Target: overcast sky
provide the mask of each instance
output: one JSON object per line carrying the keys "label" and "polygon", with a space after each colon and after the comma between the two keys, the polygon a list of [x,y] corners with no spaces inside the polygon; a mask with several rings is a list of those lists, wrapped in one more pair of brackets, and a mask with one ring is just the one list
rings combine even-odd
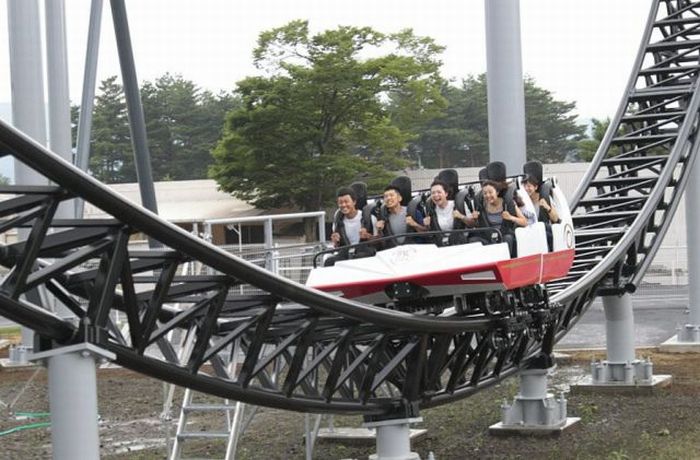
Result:
{"label": "overcast sky", "polygon": [[[355,0],[351,1],[287,0],[126,0],[139,81],[151,80],[167,72],[181,75],[210,90],[232,89],[236,81],[255,73],[251,56],[258,35],[261,31],[280,26],[293,19],[308,19],[312,30],[317,31],[343,25],[369,25],[384,33],[412,27],[417,34],[430,36],[445,47],[442,75],[458,80],[469,74],[485,73],[484,0]],[[577,103],[577,112],[583,118],[612,116],[619,103],[637,50],[651,0],[521,0],[522,55],[524,72],[534,78],[539,85],[553,92],[556,98]],[[90,4],[90,0],[66,0],[71,100],[75,102],[80,100]],[[108,0],[104,4],[98,80],[120,73]],[[0,103],[10,101],[9,65],[7,27],[7,0],[0,0]]]}

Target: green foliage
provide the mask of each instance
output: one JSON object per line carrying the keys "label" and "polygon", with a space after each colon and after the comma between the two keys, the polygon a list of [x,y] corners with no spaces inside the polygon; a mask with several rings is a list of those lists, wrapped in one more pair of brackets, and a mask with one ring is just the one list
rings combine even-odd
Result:
{"label": "green foliage", "polygon": [[224,93],[216,97],[208,92],[203,92],[192,82],[177,76],[166,74],[152,82],[146,82],[141,89],[154,180],[176,180],[206,178],[208,165],[212,162],[210,153],[221,134],[221,128],[226,112],[235,106],[235,99],[232,95]]}
{"label": "green foliage", "polygon": [[[243,106],[228,115],[222,139],[214,151],[215,163],[209,171],[222,189],[261,208],[292,206],[307,210],[316,210],[332,203],[336,187],[360,179],[371,178],[370,187],[385,183],[390,172],[405,165],[399,154],[413,136],[407,127],[433,115],[444,102],[440,92],[439,62],[436,56],[443,50],[430,39],[416,36],[409,30],[387,36],[368,27],[343,27],[310,35],[307,21],[293,21],[285,26],[261,33],[253,55],[256,66],[270,75],[247,78],[238,83],[237,94],[241,97]],[[396,123],[395,117],[402,117],[404,123]]]}
{"label": "green foliage", "polygon": [[[440,116],[436,117],[419,127],[417,139],[408,150],[412,156],[419,152],[422,166],[437,168],[485,165],[489,160],[487,90],[486,74],[466,78],[459,87],[443,85],[442,94],[448,102],[448,109]],[[572,113],[576,104],[554,100],[550,92],[537,86],[533,79],[527,77],[524,82],[526,117],[526,137],[528,159],[535,159],[544,162],[553,162],[562,161],[575,156],[578,140],[583,137],[584,127],[578,126]]]}
{"label": "green foliage", "polygon": [[117,76],[112,76],[101,82],[98,95],[95,100],[93,119],[89,165],[90,172],[100,181],[108,183],[135,182],[136,177],[132,151],[126,106],[122,87],[117,81]]}
{"label": "green foliage", "polygon": [[528,77],[525,82],[526,140],[528,160],[538,160],[544,163],[561,162],[575,157],[577,149],[577,142],[584,137],[585,127],[576,124],[576,115],[571,114],[575,107],[575,102],[556,101],[549,91],[535,85],[535,81]]}
{"label": "green foliage", "polygon": [[[154,180],[180,180],[205,178],[208,167],[212,162],[211,152],[221,134],[221,129],[226,112],[237,106],[237,99],[227,92],[216,95],[201,90],[192,82],[177,76],[166,74],[152,82],[146,82],[142,85],[141,92]],[[102,81],[94,110],[90,159],[90,171],[95,177],[107,183],[136,181],[136,175],[125,101],[122,86],[116,82],[118,77],[114,76]],[[74,139],[77,126],[77,107],[73,109]]]}
{"label": "green foliage", "polygon": [[579,149],[578,156],[581,160],[587,162],[592,160],[610,124],[610,119],[606,118],[605,120],[593,119],[591,120],[592,126],[590,135],[586,138],[579,140],[578,145]]}

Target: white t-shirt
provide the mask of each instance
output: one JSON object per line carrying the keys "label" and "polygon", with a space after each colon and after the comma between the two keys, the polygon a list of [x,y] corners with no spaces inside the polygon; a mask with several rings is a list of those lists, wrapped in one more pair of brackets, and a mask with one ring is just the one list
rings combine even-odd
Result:
{"label": "white t-shirt", "polygon": [[444,231],[450,230],[454,230],[454,219],[453,215],[454,207],[454,201],[448,200],[444,208],[441,208],[437,205],[434,206],[438,224],[440,229]]}
{"label": "white t-shirt", "polygon": [[360,235],[362,212],[357,212],[354,218],[343,217],[343,222],[346,234],[350,244],[355,244],[359,243],[360,239]]}
{"label": "white t-shirt", "polygon": [[[355,244],[359,243],[360,239],[360,234],[362,214],[359,210],[353,218],[343,217],[343,224],[345,232],[350,244]],[[337,230],[335,223],[333,225],[333,232],[336,232]],[[373,216],[373,223],[377,219]]]}

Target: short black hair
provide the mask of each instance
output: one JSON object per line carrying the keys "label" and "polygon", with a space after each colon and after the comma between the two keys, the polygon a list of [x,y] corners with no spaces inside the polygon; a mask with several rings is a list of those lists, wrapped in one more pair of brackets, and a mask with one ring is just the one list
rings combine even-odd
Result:
{"label": "short black hair", "polygon": [[391,190],[393,190],[397,192],[400,196],[402,195],[402,191],[401,190],[398,186],[391,184],[387,186],[386,186],[383,191],[385,192]]}
{"label": "short black hair", "polygon": [[448,184],[441,180],[436,178],[429,187],[432,189],[432,187],[437,185],[441,186],[446,193],[449,193],[450,189],[450,187]]}
{"label": "short black hair", "polygon": [[538,190],[539,190],[541,184],[537,177],[536,177],[532,175],[526,175],[521,182],[524,184],[525,183],[529,183],[535,186],[537,191]]}
{"label": "short black hair", "polygon": [[485,186],[490,186],[494,187],[498,195],[498,196],[502,196],[503,193],[508,189],[508,185],[506,183],[497,181],[489,180],[485,180],[482,184],[482,191]]}
{"label": "short black hair", "polygon": [[336,194],[336,197],[340,197],[342,196],[349,195],[353,202],[357,202],[357,197],[355,192],[352,188],[348,187],[341,187],[337,190]]}

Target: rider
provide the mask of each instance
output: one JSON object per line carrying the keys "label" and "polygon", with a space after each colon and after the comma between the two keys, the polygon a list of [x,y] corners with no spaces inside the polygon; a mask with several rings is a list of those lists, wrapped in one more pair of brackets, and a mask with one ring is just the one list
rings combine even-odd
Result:
{"label": "rider", "polygon": [[551,225],[560,221],[556,208],[552,205],[549,193],[542,196],[543,176],[542,164],[536,161],[531,161],[522,166],[526,177],[522,180],[523,188],[530,198],[535,209],[535,214],[537,221],[545,223],[545,228],[549,250],[551,251],[553,247],[553,239]]}
{"label": "rider", "polygon": [[[380,216],[375,225],[375,237],[380,237],[404,234],[410,231],[419,231],[419,229],[424,228],[422,214],[418,211],[415,217],[407,215],[407,207],[402,205],[402,195],[401,190],[397,185],[391,184],[384,189],[382,207],[380,212]],[[390,247],[396,246],[404,243],[406,238],[403,235],[386,241],[385,246]]]}
{"label": "rider", "polygon": [[[361,239],[361,220],[362,216],[357,207],[357,197],[355,192],[352,188],[346,187],[340,187],[337,192],[337,201],[338,209],[334,217],[331,240],[334,246],[338,247],[358,244]],[[324,266],[333,266],[337,260],[345,260],[350,257],[350,253],[348,249],[343,249],[325,260]],[[356,257],[360,256],[365,257],[373,254],[365,253],[372,248],[362,250],[356,248],[354,255]]]}
{"label": "rider", "polygon": [[[482,182],[481,197],[476,202],[476,208],[474,215],[477,219],[477,225],[481,228],[495,228],[501,231],[503,241],[507,243],[512,257],[516,257],[517,253],[515,241],[515,226],[527,227],[527,220],[513,199],[506,181],[506,172],[505,165],[501,162],[493,162],[486,166],[488,178]],[[491,240],[483,235],[476,234],[470,237],[469,241],[479,241],[485,244],[491,244]]]}
{"label": "rider", "polygon": [[[470,216],[466,216],[455,208],[454,200],[448,198],[450,191],[450,186],[438,179],[435,179],[430,188],[430,199],[426,204],[426,210],[427,214],[423,220],[423,225],[416,231],[428,231],[426,230],[447,232],[457,229],[462,229],[466,226],[473,227],[476,221]],[[462,240],[458,237],[459,233],[454,233],[445,238],[443,237],[436,238],[437,244],[441,245],[447,242],[451,244],[455,244]]]}

